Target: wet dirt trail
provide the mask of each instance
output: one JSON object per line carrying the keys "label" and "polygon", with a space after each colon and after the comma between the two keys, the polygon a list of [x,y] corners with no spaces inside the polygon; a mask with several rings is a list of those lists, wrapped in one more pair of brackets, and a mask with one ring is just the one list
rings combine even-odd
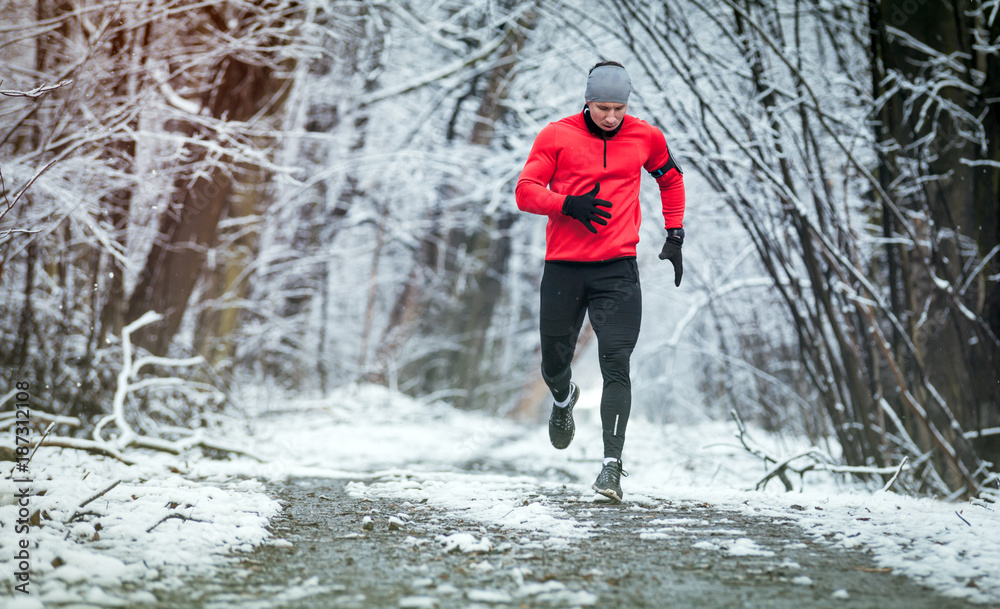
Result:
{"label": "wet dirt trail", "polygon": [[[596,501],[578,485],[567,485],[530,497],[530,501],[557,505],[564,513],[591,526],[590,535],[561,548],[545,547],[546,534],[484,526],[430,505],[350,495],[343,480],[299,479],[270,488],[285,510],[271,522],[274,535],[286,540],[237,558],[213,576],[187,578],[184,588],[158,595],[162,608],[208,607],[397,608],[647,607],[748,608],[938,609],[985,607],[940,596],[912,581],[878,568],[864,552],[845,552],[820,539],[812,539],[790,521],[754,517],[696,502],[664,501],[642,507]],[[447,547],[447,539],[461,533],[492,540],[492,548],[486,552]],[[363,530],[363,517],[370,517],[375,528]]]}

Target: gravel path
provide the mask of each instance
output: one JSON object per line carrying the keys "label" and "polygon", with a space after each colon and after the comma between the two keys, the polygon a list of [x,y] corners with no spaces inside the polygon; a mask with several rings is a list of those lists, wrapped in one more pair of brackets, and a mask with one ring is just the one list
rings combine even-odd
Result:
{"label": "gravel path", "polygon": [[[877,568],[863,552],[846,552],[806,536],[792,522],[751,516],[702,503],[669,501],[643,506],[597,502],[578,485],[567,485],[529,499],[555,505],[580,522],[590,523],[593,535],[562,547],[545,545],[549,535],[485,527],[432,506],[380,499],[356,499],[345,491],[346,481],[299,479],[271,489],[286,510],[272,523],[275,534],[290,543],[268,546],[241,557],[213,577],[193,577],[178,591],[161,595],[159,606],[181,609],[186,607],[421,608],[621,607],[774,608],[943,609],[981,606],[943,597],[907,579]],[[487,535],[492,542],[490,551],[474,551],[455,540],[480,540]],[[372,519],[373,530],[363,530],[365,515]],[[402,512],[406,517],[390,527],[391,518]]]}

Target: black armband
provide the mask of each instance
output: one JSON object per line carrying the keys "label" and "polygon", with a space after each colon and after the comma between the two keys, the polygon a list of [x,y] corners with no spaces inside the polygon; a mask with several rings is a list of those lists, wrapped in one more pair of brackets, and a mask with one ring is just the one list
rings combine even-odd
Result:
{"label": "black armband", "polygon": [[683,228],[672,228],[667,230],[667,238],[668,240],[672,239],[682,244],[685,236],[685,232]]}
{"label": "black armband", "polygon": [[659,178],[667,173],[672,169],[676,169],[679,174],[683,175],[683,172],[675,160],[674,156],[671,154],[666,164],[662,167],[654,171],[650,172],[650,175],[655,178]]}

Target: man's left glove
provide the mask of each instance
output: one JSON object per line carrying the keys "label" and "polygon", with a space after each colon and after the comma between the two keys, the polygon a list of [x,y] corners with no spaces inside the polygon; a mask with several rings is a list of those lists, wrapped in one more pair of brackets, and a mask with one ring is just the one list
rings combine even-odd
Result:
{"label": "man's left glove", "polygon": [[666,241],[659,255],[659,259],[664,260],[670,260],[673,265],[675,273],[675,287],[680,285],[683,273],[682,253],[681,251],[684,239],[684,232],[683,228],[668,229]]}

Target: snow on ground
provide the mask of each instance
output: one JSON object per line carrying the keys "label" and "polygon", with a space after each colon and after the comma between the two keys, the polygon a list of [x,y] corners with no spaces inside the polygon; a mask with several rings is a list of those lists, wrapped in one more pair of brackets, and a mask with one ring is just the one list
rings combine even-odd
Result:
{"label": "snow on ground", "polygon": [[[58,449],[41,449],[34,458],[31,510],[44,520],[31,530],[32,601],[58,605],[74,601],[109,606],[151,600],[150,590],[180,585],[183,573],[215,568],[227,554],[282,540],[270,539],[265,525],[280,507],[264,495],[260,481],[306,476],[357,480],[346,487],[350,494],[424,501],[457,514],[467,522],[525,531],[543,548],[565,548],[592,532],[587,523],[577,522],[555,505],[537,499],[556,488],[591,496],[590,483],[600,470],[601,450],[596,391],[586,391],[577,408],[577,436],[569,450],[557,451],[549,445],[545,424],[520,425],[417,401],[376,386],[351,386],[320,400],[287,400],[262,393],[250,401],[249,436],[234,430],[226,441],[250,447],[265,463],[247,459],[215,460],[194,456],[144,456],[141,465],[128,467],[111,460]],[[749,491],[764,473],[762,464],[737,445],[732,422],[707,422],[686,426],[649,424],[637,410],[629,424],[623,489],[633,509],[667,500],[704,502],[723,510],[796,521],[808,534],[850,549],[871,551],[879,564],[910,576],[948,595],[982,603],[1000,601],[1000,514],[995,506],[916,499],[867,489],[818,474],[807,474],[804,490],[785,493],[777,480],[763,491]],[[0,492],[0,582],[11,591],[15,583],[14,535],[16,485],[3,479]],[[739,531],[721,531],[696,549],[745,556],[767,551]],[[478,526],[437,540],[443,551],[488,547],[491,542]],[[678,523],[660,522],[636,534],[641,543],[664,543]],[[804,445],[758,432],[754,435],[776,455],[801,450]],[[80,504],[118,480],[119,484],[81,509]],[[184,476],[170,472],[171,463],[184,468]]]}
{"label": "snow on ground", "polygon": [[[349,491],[358,496],[370,494],[421,501],[459,513],[467,520],[514,529],[547,532],[547,545],[567,544],[588,533],[589,526],[535,500],[549,488],[567,484],[590,497],[590,483],[600,470],[601,442],[597,391],[585,392],[576,410],[577,432],[571,448],[559,452],[549,445],[545,423],[526,426],[424,404],[377,387],[348,387],[329,399],[312,404],[296,403],[297,408],[316,407],[330,414],[324,425],[308,410],[281,416],[282,425],[262,429],[257,440],[270,461],[268,475],[307,475],[358,477],[354,472],[369,473],[376,481],[351,483]],[[943,594],[980,603],[1000,601],[1000,513],[995,506],[919,499],[863,488],[848,481],[816,473],[806,474],[804,488],[787,493],[776,479],[762,491],[749,491],[765,473],[762,463],[739,446],[733,421],[708,422],[687,426],[651,424],[636,411],[629,426],[624,461],[629,477],[622,479],[626,500],[637,506],[663,500],[705,501],[721,509],[795,521],[809,534],[849,549],[871,551],[879,564],[931,586]],[[730,539],[713,539],[714,546],[705,550],[747,555],[763,550],[734,530]],[[792,454],[808,445],[758,432],[753,435],[775,455]],[[206,463],[216,475],[220,467],[244,474],[238,462]],[[515,477],[493,471],[519,471]]]}
{"label": "snow on ground", "polygon": [[[213,569],[224,554],[249,551],[267,540],[266,523],[281,507],[261,492],[262,484],[256,481],[208,478],[195,481],[171,472],[168,458],[152,457],[131,468],[119,462],[68,450],[41,448],[30,462],[30,484],[7,477],[0,481],[0,584],[13,599],[11,607],[35,607],[80,602],[101,606],[127,606],[156,600],[151,590],[181,586],[181,575]],[[27,596],[14,588],[26,582],[15,574],[28,566]],[[26,532],[16,526],[25,506],[30,526]],[[27,540],[29,546],[22,556],[21,540]],[[3,463],[6,476],[13,464]]]}

